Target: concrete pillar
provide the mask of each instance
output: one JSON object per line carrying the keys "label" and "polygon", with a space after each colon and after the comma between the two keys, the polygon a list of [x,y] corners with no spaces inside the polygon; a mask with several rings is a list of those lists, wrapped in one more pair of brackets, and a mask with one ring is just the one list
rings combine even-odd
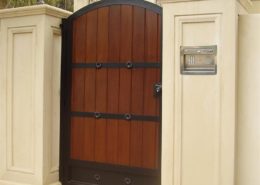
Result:
{"label": "concrete pillar", "polygon": [[46,5],[39,5],[28,7],[9,9],[0,11],[0,185],[36,185],[59,184],[59,101],[60,73],[61,33],[60,28],[61,18],[67,17],[70,13],[66,11]]}
{"label": "concrete pillar", "polygon": [[[236,120],[236,79],[237,73],[236,69],[237,65],[237,25],[238,9],[236,0],[212,0],[208,1],[182,0],[161,0],[161,4],[163,8],[163,74],[162,137],[162,185],[235,185],[235,142]],[[213,75],[183,75],[180,73],[181,67],[181,46],[208,46],[210,45],[217,45],[217,52],[215,62],[217,66],[217,74]]]}

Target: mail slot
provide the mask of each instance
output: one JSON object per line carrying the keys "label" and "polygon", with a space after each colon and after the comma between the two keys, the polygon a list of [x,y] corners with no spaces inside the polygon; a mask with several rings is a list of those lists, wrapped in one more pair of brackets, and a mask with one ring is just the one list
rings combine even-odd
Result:
{"label": "mail slot", "polygon": [[213,75],[217,74],[217,65],[216,60],[217,50],[217,46],[215,45],[213,46],[200,46],[196,47],[192,46],[193,47],[187,46],[181,46],[181,74],[186,75]]}

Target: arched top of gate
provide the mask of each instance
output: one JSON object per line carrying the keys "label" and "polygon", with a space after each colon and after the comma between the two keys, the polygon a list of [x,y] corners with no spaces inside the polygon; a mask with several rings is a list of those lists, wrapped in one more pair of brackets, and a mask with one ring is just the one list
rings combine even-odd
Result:
{"label": "arched top of gate", "polygon": [[162,8],[159,6],[150,2],[143,0],[102,0],[88,5],[82,8],[71,15],[67,20],[72,20],[83,15],[92,10],[99,9],[97,8],[107,7],[113,5],[130,5],[140,7],[151,10],[152,11],[161,15],[162,13]]}

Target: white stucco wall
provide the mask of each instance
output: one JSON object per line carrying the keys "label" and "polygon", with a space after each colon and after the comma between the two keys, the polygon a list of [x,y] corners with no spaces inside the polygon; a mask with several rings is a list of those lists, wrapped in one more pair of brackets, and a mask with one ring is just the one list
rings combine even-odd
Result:
{"label": "white stucco wall", "polygon": [[260,184],[260,178],[259,174],[260,170],[260,75],[259,71],[260,65],[259,61],[260,41],[260,14],[252,14],[250,15],[241,15],[239,18],[239,65],[238,69],[239,73],[238,80],[238,107],[237,146],[237,185],[256,185]]}

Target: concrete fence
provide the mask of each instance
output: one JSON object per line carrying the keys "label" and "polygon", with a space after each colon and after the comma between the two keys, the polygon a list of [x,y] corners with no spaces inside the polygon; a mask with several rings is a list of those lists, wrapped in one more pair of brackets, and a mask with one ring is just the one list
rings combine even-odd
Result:
{"label": "concrete fence", "polygon": [[[258,16],[245,16],[239,19],[237,15],[255,13],[260,4],[255,1],[243,0],[204,0],[200,1],[184,0],[159,0],[163,8],[163,87],[162,156],[162,185],[260,185],[259,170],[259,141],[260,137],[259,124],[259,80],[257,59],[260,47],[258,41],[259,26],[255,27],[259,20]],[[59,169],[59,118],[61,43],[61,32],[60,27],[61,19],[67,17],[72,13],[46,5],[34,6],[0,11],[0,185],[41,185],[60,184],[58,175]],[[218,49],[216,58],[218,69],[217,75],[207,76],[184,76],[180,74],[180,46],[204,46],[207,45],[217,45]],[[90,2],[79,0],[75,2],[76,10]],[[253,44],[249,39],[254,39]]]}

